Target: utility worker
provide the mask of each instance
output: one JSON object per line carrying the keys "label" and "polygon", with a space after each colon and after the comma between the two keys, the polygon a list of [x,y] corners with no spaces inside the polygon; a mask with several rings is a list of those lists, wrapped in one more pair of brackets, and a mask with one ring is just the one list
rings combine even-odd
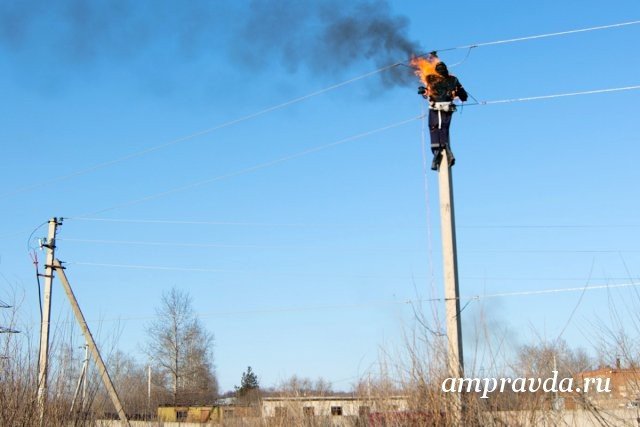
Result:
{"label": "utility worker", "polygon": [[468,94],[455,76],[449,74],[447,67],[444,62],[439,62],[435,67],[436,74],[430,74],[426,76],[427,87],[420,87],[417,92],[425,98],[429,100],[429,126],[431,142],[431,149],[434,156],[431,168],[433,170],[437,170],[440,164],[442,155],[442,149],[446,150],[449,168],[455,164],[455,158],[450,147],[450,142],[449,131],[452,115],[457,110],[453,100],[457,97],[463,102],[468,99]]}

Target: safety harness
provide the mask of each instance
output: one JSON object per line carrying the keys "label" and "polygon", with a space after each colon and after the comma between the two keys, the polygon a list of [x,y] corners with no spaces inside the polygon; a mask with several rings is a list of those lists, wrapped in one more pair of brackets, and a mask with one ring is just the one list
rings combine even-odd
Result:
{"label": "safety harness", "polygon": [[439,102],[435,102],[431,101],[429,104],[429,107],[431,110],[438,111],[438,129],[441,129],[442,121],[441,111],[447,112],[451,112],[452,113],[456,111],[456,105],[451,101]]}

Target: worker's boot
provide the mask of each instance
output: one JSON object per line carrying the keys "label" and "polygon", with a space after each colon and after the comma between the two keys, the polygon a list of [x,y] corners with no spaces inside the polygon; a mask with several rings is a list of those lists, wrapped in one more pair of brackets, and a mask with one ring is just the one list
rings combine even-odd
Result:
{"label": "worker's boot", "polygon": [[440,151],[436,151],[438,152],[434,153],[434,157],[432,162],[431,169],[435,171],[438,170],[442,157],[442,152]]}
{"label": "worker's boot", "polygon": [[455,164],[455,158],[451,149],[449,145],[447,145],[446,148],[448,162],[448,166],[451,167]]}

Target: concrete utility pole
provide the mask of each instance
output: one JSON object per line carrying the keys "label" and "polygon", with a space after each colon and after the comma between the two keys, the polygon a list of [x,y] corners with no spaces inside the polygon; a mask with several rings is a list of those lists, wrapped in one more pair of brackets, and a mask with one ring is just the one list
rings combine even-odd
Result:
{"label": "concrete utility pole", "polygon": [[85,356],[83,365],[83,369],[84,377],[83,375],[82,396],[82,403],[81,407],[83,412],[87,412],[87,387],[88,379],[89,357],[89,347],[86,343],[84,347],[85,352]]}
{"label": "concrete utility pole", "polygon": [[74,394],[72,401],[70,410],[70,414],[73,414],[75,406],[76,401],[80,391],[81,386],[82,388],[82,393],[80,409],[82,413],[86,411],[86,391],[87,387],[88,365],[89,360],[88,349],[88,344],[83,345],[85,346],[79,348],[84,348],[85,352],[82,368]]}
{"label": "concrete utility pole", "polygon": [[148,418],[150,421],[151,417],[151,366],[149,363],[148,368],[148,377],[147,398],[147,408]]}
{"label": "concrete utility pole", "polygon": [[[441,229],[445,294],[446,329],[448,340],[448,354],[449,376],[453,378],[462,378],[464,369],[463,358],[463,351],[461,331],[461,324],[456,242],[452,179],[446,151],[442,149],[442,158],[439,167],[439,186]],[[461,407],[461,395],[457,395]]]}
{"label": "concrete utility pole", "polygon": [[40,422],[42,426],[44,419],[44,414],[47,396],[48,362],[51,298],[53,275],[53,264],[55,253],[55,242],[57,226],[62,224],[62,218],[59,222],[56,217],[49,219],[48,235],[46,241],[42,242],[42,247],[46,248],[46,257],[44,278],[45,278],[42,310],[39,354],[38,389],[37,395],[40,414]]}
{"label": "concrete utility pole", "polygon": [[118,395],[113,384],[106,367],[80,308],[64,271],[64,268],[56,258],[53,262],[53,267],[57,272],[66,294],[68,298],[76,318],[80,326],[89,349],[93,357],[96,366],[114,406],[119,416],[122,425],[126,427],[131,427]]}

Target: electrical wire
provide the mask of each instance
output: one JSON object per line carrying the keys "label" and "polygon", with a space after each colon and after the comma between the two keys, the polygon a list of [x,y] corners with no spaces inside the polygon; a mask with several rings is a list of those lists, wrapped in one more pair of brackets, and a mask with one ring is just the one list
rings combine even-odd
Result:
{"label": "electrical wire", "polygon": [[622,27],[640,24],[640,20],[626,22],[578,29],[556,32],[534,35],[514,38],[480,43],[463,46],[459,46],[448,50],[482,47],[498,45],[539,39],[562,36],[574,34]]}
{"label": "electrical wire", "polygon": [[[148,270],[171,271],[215,273],[252,274],[259,274],[260,276],[289,277],[308,277],[321,278],[330,277],[387,280],[406,280],[411,276],[393,275],[351,274],[346,275],[332,274],[288,273],[270,273],[263,271],[248,271],[247,269],[239,270],[173,266],[133,264],[71,261],[64,264],[71,265],[97,267]],[[534,281],[538,282],[547,281],[584,281],[583,277],[578,278],[564,277],[494,277],[460,276],[461,279],[469,281],[479,280],[506,281],[512,282],[517,281]],[[596,278],[590,277],[590,280],[610,280],[617,281],[630,280],[634,282],[640,279],[631,277],[614,277]],[[413,275],[412,278],[427,278],[427,275]],[[441,301],[437,299],[433,301]]]}
{"label": "electrical wire", "polygon": [[[541,290],[535,290],[515,292],[507,292],[463,297],[458,297],[458,299],[474,299],[478,300],[483,299],[508,297],[519,296],[531,296],[569,292],[582,292],[586,290],[590,291],[595,290],[619,288],[634,288],[640,285],[640,283],[625,283],[623,284],[612,284],[591,286],[587,287],[581,286],[582,287],[560,288]],[[451,300],[449,299],[437,299],[440,301]]]}
{"label": "electrical wire", "polygon": [[34,249],[31,244],[31,242],[35,233],[42,227],[47,224],[48,224],[48,221],[44,221],[44,222],[37,226],[30,234],[27,240],[27,252],[34,250]]}
{"label": "electrical wire", "polygon": [[221,243],[203,243],[159,241],[145,241],[117,240],[99,239],[59,238],[58,241],[81,243],[98,244],[145,246],[162,246],[192,248],[207,248],[238,249],[280,250],[290,250],[294,251],[305,250],[345,251],[350,252],[396,252],[400,251],[413,252],[422,252],[422,250],[408,249],[393,247],[348,247],[343,245],[331,246],[290,245],[239,244]]}
{"label": "electrical wire", "polygon": [[421,116],[407,119],[375,129],[363,132],[328,144],[317,146],[292,154],[233,172],[207,179],[195,182],[189,184],[151,195],[119,204],[90,213],[79,215],[82,217],[95,215],[112,210],[145,202],[169,195],[198,187],[215,182],[253,172],[295,159],[340,145],[391,129],[399,127],[415,121],[421,119]]}
{"label": "electrical wire", "polygon": [[277,110],[296,104],[305,100],[369,77],[395,67],[398,64],[392,64],[333,85],[324,88],[308,94],[277,104],[247,115],[228,121],[207,129],[203,130],[136,152],[112,160],[106,161],[72,173],[53,178],[43,182],[20,188],[11,192],[0,195],[1,198],[26,191],[29,191],[43,186],[67,180],[71,178],[89,173],[118,163],[145,155],[185,141],[191,140],[196,138],[258,117]]}
{"label": "electrical wire", "polygon": [[[245,270],[238,270],[191,267],[179,267],[156,265],[132,264],[104,263],[73,261],[64,264],[73,265],[95,267],[118,268],[128,269],[147,270],[173,271],[188,272],[220,273],[243,274],[249,273],[251,274],[256,273]],[[410,276],[381,276],[362,274],[339,275],[337,274],[319,274],[297,273],[266,273],[262,271],[258,273],[262,276],[291,277],[305,277],[328,278],[346,278],[369,279],[392,280],[405,280]]]}
{"label": "electrical wire", "polygon": [[38,266],[38,260],[36,251],[34,250],[32,254],[30,254],[33,263],[35,268],[35,273],[38,290],[39,311],[41,323],[43,319],[42,296],[40,277]]}
{"label": "electrical wire", "polygon": [[508,225],[461,225],[456,227],[463,228],[475,228],[498,229],[575,229],[609,228],[635,228],[640,227],[640,224],[577,224],[579,225],[556,224],[536,225],[530,224]]}
{"label": "electrical wire", "polygon": [[[301,246],[245,244],[208,243],[144,241],[122,240],[96,239],[64,238],[58,238],[57,241],[63,241],[81,243],[108,244],[123,245],[156,246],[188,247],[197,248],[211,248],[244,249],[295,250],[306,249],[310,250],[323,249],[336,249],[331,247],[315,246]],[[486,253],[490,254],[499,253],[584,253],[588,254],[595,253],[639,253],[640,250],[602,249],[528,249],[480,250],[463,250],[459,252],[470,253]],[[399,251],[399,248],[387,247],[372,247],[360,248],[356,247],[350,248],[341,245],[339,249],[345,249],[355,251]],[[428,252],[430,255],[432,251],[429,246]],[[430,271],[434,271],[431,266]],[[412,250],[407,249],[407,251],[416,251]]]}
{"label": "electrical wire", "polygon": [[[277,110],[282,109],[355,82],[383,72],[409,62],[407,59],[377,69],[310,93],[263,109],[258,111],[220,124],[167,142],[111,160],[99,163],[89,167],[64,175],[53,177],[45,181],[16,189],[6,193],[0,194],[0,199],[20,193],[40,188],[46,185],[63,181],[98,170],[163,149],[170,146],[183,142],[241,123]],[[640,24],[640,20],[585,28],[565,31],[541,34],[459,46],[432,50],[431,51],[443,52],[464,49],[468,49],[468,53],[474,48],[513,43],[537,39],[547,38],[628,26]],[[424,53],[416,56],[424,56],[430,53]]]}
{"label": "electrical wire", "polygon": [[591,281],[595,264],[595,258],[594,256],[591,266],[587,280],[578,300],[576,304],[570,314],[564,326],[556,338],[556,343],[558,343],[561,338],[566,330],[572,322],[574,316],[582,302],[585,294],[588,288]]}
{"label": "electrical wire", "polygon": [[[443,302],[451,300],[456,298],[448,298],[436,297],[438,298],[396,300],[372,301],[348,304],[322,305],[312,305],[306,306],[302,305],[246,310],[242,310],[211,312],[203,312],[195,314],[198,318],[260,314],[268,314],[300,312],[331,310],[364,309],[383,306],[412,305],[428,302]],[[605,289],[637,287],[640,283],[624,283],[626,284],[602,285],[585,287],[561,288],[538,290],[508,292],[489,294],[482,294],[470,296],[462,296],[457,298],[466,302],[497,298],[528,296],[536,296],[550,294],[591,291]],[[110,319],[101,318],[99,322],[112,321],[137,321],[154,319],[156,316],[131,316],[129,317],[121,317]],[[68,323],[66,322],[56,322],[59,323]]]}
{"label": "electrical wire", "polygon": [[68,220],[85,221],[124,223],[153,224],[192,225],[233,226],[254,227],[305,227],[315,228],[320,227],[350,227],[354,225],[338,224],[315,224],[293,223],[270,223],[248,222],[209,221],[170,220],[160,219],[126,219],[110,218],[84,217],[83,216],[64,218]]}
{"label": "electrical wire", "polygon": [[[97,215],[109,211],[145,202],[215,182],[249,173],[266,168],[340,145],[391,129],[399,127],[423,118],[424,114],[404,120],[392,124],[352,136],[327,144],[310,148],[306,150],[240,170],[211,178],[199,181],[165,191],[98,210],[94,212],[80,215],[82,217]],[[488,105],[504,103],[509,103],[583,95],[635,90],[640,89],[640,85],[633,86],[566,93],[548,95],[532,97],[507,99],[503,100],[482,101],[478,104],[469,104],[472,105]]]}
{"label": "electrical wire", "polygon": [[470,47],[469,47],[465,56],[462,60],[456,63],[448,65],[448,68],[454,68],[461,65],[465,62],[466,62],[470,55],[473,48],[478,47],[476,46],[472,46]]}
{"label": "electrical wire", "polygon": [[[114,223],[157,224],[190,225],[232,226],[263,227],[290,227],[313,228],[322,228],[326,227],[337,228],[347,227],[351,228],[356,227],[390,227],[386,224],[342,224],[278,223],[250,222],[206,221],[175,220],[167,219],[144,219],[122,218],[79,217],[65,217],[66,220]],[[640,227],[640,224],[583,224],[577,225],[543,224],[489,225],[476,224],[462,225],[456,224],[456,228],[501,229],[568,229],[615,228],[635,228]],[[408,225],[404,224],[396,226],[404,228],[425,228],[427,225]]]}
{"label": "electrical wire", "polygon": [[[420,102],[422,118],[421,123],[421,150],[424,194],[425,208],[425,218],[427,230],[427,258],[430,278],[429,281],[432,295],[436,295],[435,286],[435,272],[433,262],[432,231],[431,206],[429,194],[429,180],[428,176],[429,172],[427,156],[427,145],[426,141],[427,125],[427,113],[425,110],[425,102]],[[434,316],[437,311],[434,305],[432,312]]]}
{"label": "electrical wire", "polygon": [[489,254],[502,253],[548,253],[582,253],[586,254],[599,253],[636,253],[640,252],[640,250],[609,250],[587,249],[583,250],[579,249],[552,249],[512,250],[507,249],[503,250],[488,250],[484,249],[482,250],[463,250],[460,252],[471,253],[485,253]]}
{"label": "electrical wire", "polygon": [[40,276],[38,268],[38,261],[37,254],[36,250],[32,247],[31,242],[35,233],[41,228],[49,222],[47,220],[39,225],[32,231],[27,240],[27,250],[35,267],[36,279],[38,291],[39,311],[41,324],[43,319],[42,298],[42,292],[41,287]]}
{"label": "electrical wire", "polygon": [[172,271],[193,272],[204,272],[209,273],[213,272],[226,273],[240,273],[244,271],[240,270],[217,269],[209,268],[179,267],[174,267],[154,265],[128,264],[106,263],[82,262],[72,261],[74,262],[66,262],[67,265],[90,266],[98,267],[119,268],[129,269],[152,270]]}
{"label": "electrical wire", "polygon": [[465,106],[486,105],[491,105],[500,104],[521,102],[550,99],[575,96],[606,93],[636,90],[640,89],[640,85],[635,85],[631,86],[593,90],[554,94],[548,95],[507,99],[486,101],[478,101],[475,103],[464,104]]}

